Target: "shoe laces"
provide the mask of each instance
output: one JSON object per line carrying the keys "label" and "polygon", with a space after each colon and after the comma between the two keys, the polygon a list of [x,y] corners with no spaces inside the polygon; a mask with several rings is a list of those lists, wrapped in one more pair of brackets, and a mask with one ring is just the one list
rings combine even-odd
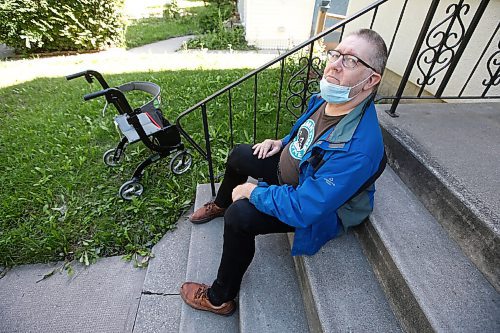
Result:
{"label": "shoe laces", "polygon": [[208,288],[205,286],[203,285],[198,288],[198,289],[195,293],[194,297],[195,299],[199,299],[208,298],[207,291],[208,293]]}
{"label": "shoe laces", "polygon": [[217,209],[218,207],[215,203],[214,201],[210,201],[205,204],[204,205],[205,210],[208,211],[214,210],[212,209],[215,208]]}

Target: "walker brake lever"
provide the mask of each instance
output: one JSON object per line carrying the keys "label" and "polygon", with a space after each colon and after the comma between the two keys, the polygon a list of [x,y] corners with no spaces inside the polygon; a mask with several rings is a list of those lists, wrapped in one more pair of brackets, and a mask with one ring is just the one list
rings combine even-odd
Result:
{"label": "walker brake lever", "polygon": [[105,112],[109,104],[107,100],[106,99],[106,103],[102,111],[102,115],[104,118]]}

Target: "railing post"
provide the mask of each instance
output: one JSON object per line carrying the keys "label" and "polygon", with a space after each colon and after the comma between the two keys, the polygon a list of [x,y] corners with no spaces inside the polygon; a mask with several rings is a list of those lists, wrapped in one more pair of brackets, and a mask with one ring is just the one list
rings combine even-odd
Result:
{"label": "railing post", "polygon": [[209,177],[210,179],[212,196],[215,197],[216,193],[215,188],[215,181],[213,169],[213,164],[211,152],[210,136],[209,132],[208,121],[207,117],[206,104],[202,104],[201,107],[202,114],[202,118],[204,130],[205,139],[207,155],[207,159],[209,168]]}
{"label": "railing post", "polygon": [[278,137],[279,124],[281,107],[282,93],[283,84],[284,72],[284,60],[280,60],[280,81],[278,98],[278,102],[276,116],[276,120],[275,135],[274,139],[277,139]]}
{"label": "railing post", "polygon": [[372,29],[374,24],[375,19],[378,11],[378,7],[375,7],[374,12],[370,26],[370,29]]}
{"label": "railing post", "polygon": [[436,93],[436,97],[441,97],[443,92],[461,57],[477,25],[485,10],[489,3],[489,0],[482,0],[477,9],[475,13],[456,53],[446,72]]}
{"label": "railing post", "polygon": [[396,28],[393,35],[388,51],[388,56],[390,56],[395,39],[401,23],[403,16],[405,12],[408,0],[405,0],[404,4],[403,5],[402,10],[397,23]]}
{"label": "railing post", "polygon": [[234,148],[234,140],[233,135],[234,137],[233,122],[232,101],[232,96],[230,88],[228,91],[229,113],[229,118],[230,136],[230,143],[231,149]]}
{"label": "railing post", "polygon": [[[473,68],[458,95],[459,98],[461,98],[463,93],[475,72],[477,68],[482,60],[486,52],[489,48],[500,27],[500,22],[499,22],[496,27],[486,45]],[[500,50],[500,45],[498,47]]]}
{"label": "railing post", "polygon": [[427,13],[424,23],[420,32],[414,48],[407,66],[397,91],[396,96],[391,106],[390,110],[385,111],[392,117],[396,117],[398,116],[395,111],[400,101],[400,98],[403,94],[404,89],[408,80],[414,65],[419,53],[421,47],[424,41],[433,18],[440,1],[438,0],[433,0]]}
{"label": "railing post", "polygon": [[304,113],[305,106],[307,105],[307,97],[309,90],[309,84],[310,74],[312,66],[313,53],[314,49],[314,42],[313,42],[308,46],[310,47],[309,52],[308,62],[307,66],[305,83],[304,88],[304,93],[302,98],[301,113],[301,114]]}
{"label": "railing post", "polygon": [[257,134],[257,97],[258,89],[257,74],[255,74],[254,79],[254,89],[253,108],[253,144],[256,144]]}

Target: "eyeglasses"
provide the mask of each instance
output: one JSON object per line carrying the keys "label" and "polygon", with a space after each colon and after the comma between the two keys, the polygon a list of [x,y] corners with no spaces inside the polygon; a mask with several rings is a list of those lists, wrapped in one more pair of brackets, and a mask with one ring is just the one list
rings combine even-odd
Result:
{"label": "eyeglasses", "polygon": [[336,61],[341,57],[342,57],[342,63],[345,68],[353,69],[354,68],[360,63],[376,72],[377,74],[377,72],[373,67],[369,65],[364,61],[353,55],[347,54],[343,54],[336,50],[328,50],[327,53],[328,61],[332,63]]}

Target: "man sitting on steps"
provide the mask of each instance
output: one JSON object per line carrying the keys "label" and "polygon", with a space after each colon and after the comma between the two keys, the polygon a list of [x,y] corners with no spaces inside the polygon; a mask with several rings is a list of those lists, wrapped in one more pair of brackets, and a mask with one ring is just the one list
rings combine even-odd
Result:
{"label": "man sitting on steps", "polygon": [[[212,312],[222,315],[231,315],[235,309],[234,299],[238,293],[243,276],[255,254],[255,235],[295,232],[291,255],[313,255],[327,242],[348,228],[361,223],[373,210],[374,182],[385,166],[384,148],[373,99],[387,60],[387,49],[382,37],[372,30],[362,29],[349,34],[334,50],[328,51],[328,61],[320,86],[320,94],[311,97],[307,110],[297,121],[288,135],[281,140],[268,139],[255,145],[237,145],[229,155],[223,180],[214,202],[209,202],[192,214],[189,221],[196,224],[208,222],[214,218],[224,216],[223,251],[216,279],[211,286],[186,281],[181,287],[180,293],[184,301],[193,308]],[[247,182],[248,176],[263,180],[257,185]]]}

